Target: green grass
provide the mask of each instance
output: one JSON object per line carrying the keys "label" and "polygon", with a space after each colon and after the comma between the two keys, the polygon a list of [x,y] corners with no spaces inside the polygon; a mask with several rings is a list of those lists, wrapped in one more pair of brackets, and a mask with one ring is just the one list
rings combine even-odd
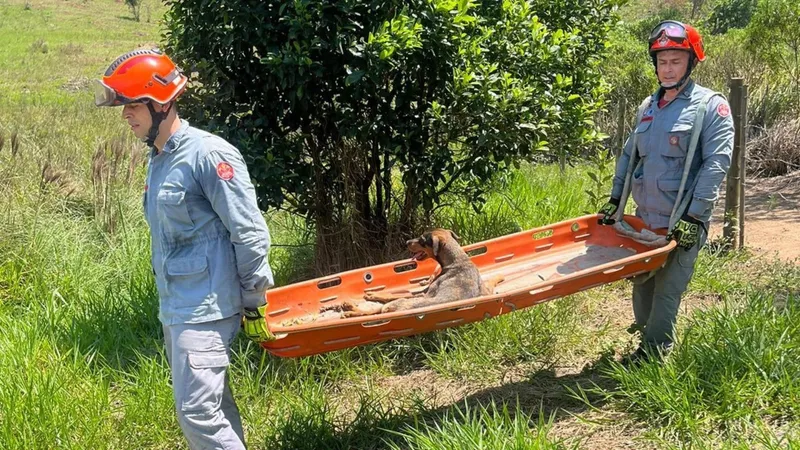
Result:
{"label": "green grass", "polygon": [[[798,309],[796,298],[800,277],[796,266],[758,260],[745,253],[719,255],[703,250],[689,295],[718,300],[705,311],[680,317],[681,343],[665,365],[626,370],[607,359],[630,349],[631,339],[605,309],[630,295],[630,286],[623,281],[473,325],[301,359],[276,359],[240,337],[235,341],[231,376],[251,448],[305,449],[580,448],[582,436],[556,436],[561,423],[579,423],[569,415],[614,410],[615,420],[635,424],[653,445],[663,448],[778,448],[797,444]],[[41,1],[26,9],[23,1],[0,1],[0,134],[0,291],[0,448],[139,449],[187,448],[175,419],[170,380],[157,313],[158,298],[149,264],[149,239],[141,208],[145,150],[131,138],[116,110],[94,108],[86,79],[96,78],[114,57],[147,42],[158,42],[157,4],[152,3],[152,23],[135,23],[122,1]],[[586,167],[578,166],[561,175],[555,167],[525,167],[493,192],[480,215],[452,197],[433,217],[436,224],[457,230],[467,243],[578,216],[594,209],[584,191],[592,186]],[[308,276],[314,238],[299,218],[271,212],[267,216],[275,245],[270,256],[279,285]],[[565,393],[596,380],[600,388],[576,399]],[[451,399],[425,390],[429,382],[444,390],[464,387]],[[573,375],[554,376],[560,368],[578,366]],[[92,165],[104,161],[99,177]],[[12,155],[12,134],[18,142]]]}
{"label": "green grass", "polygon": [[150,11],[151,21],[135,22],[124,2],[71,0],[55,2],[51,1],[35,1],[3,0],[0,4],[0,41],[3,45],[0,49],[0,73],[5,74],[0,81],[0,90],[5,98],[19,102],[56,101],[69,103],[72,99],[71,93],[84,90],[88,86],[88,82],[101,74],[112,60],[121,54],[140,46],[154,45],[159,42],[159,20],[166,8],[161,3],[153,0],[143,2]]}
{"label": "green grass", "polygon": [[800,302],[793,295],[776,306],[774,297],[752,292],[744,302],[726,302],[718,308],[693,314],[674,352],[669,355],[663,364],[652,362],[627,368],[615,363],[608,370],[610,377],[619,383],[609,394],[618,406],[640,420],[651,425],[658,434],[683,440],[697,438],[717,442],[750,440],[754,443],[764,438],[761,434],[764,421],[779,424],[791,422],[798,416],[800,404]]}
{"label": "green grass", "polygon": [[[577,445],[567,445],[560,441],[556,441],[548,437],[548,432],[552,425],[552,420],[546,422],[541,415],[537,421],[533,421],[529,415],[512,413],[506,404],[499,412],[493,403],[491,407],[480,407],[471,410],[468,406],[463,410],[459,409],[445,413],[442,419],[434,424],[424,423],[416,423],[412,426],[408,426],[397,433],[402,439],[400,443],[390,443],[390,449],[395,450],[410,448],[429,450],[458,450],[466,448],[475,449],[561,450],[571,448],[578,448]],[[532,434],[531,428],[538,430]]]}

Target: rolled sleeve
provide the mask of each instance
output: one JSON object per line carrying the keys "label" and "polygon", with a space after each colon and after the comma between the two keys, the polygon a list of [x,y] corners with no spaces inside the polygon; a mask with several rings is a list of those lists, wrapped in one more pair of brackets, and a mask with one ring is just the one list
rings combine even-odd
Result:
{"label": "rolled sleeve", "polygon": [[704,221],[709,221],[715,204],[719,196],[719,189],[730,167],[733,148],[734,134],[734,126],[728,102],[720,96],[715,96],[708,102],[701,135],[702,163],[697,175],[698,179],[694,192],[692,202],[688,211],[691,216]]}
{"label": "rolled sleeve", "polygon": [[270,235],[265,221],[258,207],[254,187],[250,179],[246,165],[240,154],[232,149],[221,148],[212,150],[199,160],[196,174],[199,182],[212,207],[230,234],[230,239],[233,246],[240,283],[243,307],[252,309],[264,304],[266,290],[274,285],[272,272],[268,260],[270,245]]}

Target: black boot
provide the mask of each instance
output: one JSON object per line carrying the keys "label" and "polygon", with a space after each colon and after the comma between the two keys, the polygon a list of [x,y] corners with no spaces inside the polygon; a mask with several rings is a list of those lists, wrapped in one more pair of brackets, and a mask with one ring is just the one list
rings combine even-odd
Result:
{"label": "black boot", "polygon": [[672,348],[673,344],[670,341],[658,344],[650,343],[641,343],[635,352],[623,358],[621,362],[624,366],[636,366],[643,362],[647,362],[652,360],[659,361],[668,355]]}

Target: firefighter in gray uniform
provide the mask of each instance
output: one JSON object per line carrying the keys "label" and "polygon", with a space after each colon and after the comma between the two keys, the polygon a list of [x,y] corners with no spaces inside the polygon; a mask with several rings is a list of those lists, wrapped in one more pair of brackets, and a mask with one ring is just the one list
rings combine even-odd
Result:
{"label": "firefighter in gray uniform", "polygon": [[268,260],[270,237],[265,221],[256,203],[255,192],[244,161],[238,150],[221,138],[194,128],[178,117],[174,102],[184,90],[187,79],[167,56],[157,50],[138,50],[123,55],[113,62],[97,85],[95,101],[98,106],[123,106],[122,115],[135,135],[151,147],[144,197],[144,212],[151,234],[151,259],[159,296],[159,318],[163,326],[167,356],[171,370],[178,421],[191,449],[245,449],[241,418],[227,381],[231,342],[243,326],[246,336],[260,343],[274,338],[265,324],[266,290],[274,284]]}
{"label": "firefighter in gray uniform", "polygon": [[[693,27],[676,21],[663,21],[652,30],[648,43],[660,88],[640,105],[637,122],[617,163],[610,200],[602,208],[600,222],[605,225],[613,224],[620,202],[629,162],[634,158],[634,168],[630,182],[632,196],[637,206],[636,213],[652,231],[666,231],[679,191],[694,128],[702,126],[683,192],[690,202],[671,230],[669,237],[677,241],[677,248],[669,255],[665,266],[652,275],[634,279],[633,309],[636,328],[642,330],[642,341],[637,351],[628,357],[629,362],[668,352],[672,345],[674,327],[682,296],[690,282],[699,250],[707,238],[708,226],[721,184],[730,166],[734,134],[729,105],[723,96],[695,83],[690,77],[693,68],[706,58],[701,37]],[[696,121],[698,111],[704,111],[704,116]]]}

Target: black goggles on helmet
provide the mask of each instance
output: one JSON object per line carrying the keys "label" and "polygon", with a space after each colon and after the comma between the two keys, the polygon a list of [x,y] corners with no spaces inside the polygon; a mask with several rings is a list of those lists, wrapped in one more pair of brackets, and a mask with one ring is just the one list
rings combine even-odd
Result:
{"label": "black goggles on helmet", "polygon": [[676,43],[681,44],[685,42],[688,38],[687,31],[683,25],[674,21],[665,21],[654,27],[650,34],[648,43],[650,47],[657,41],[661,39],[668,39]]}
{"label": "black goggles on helmet", "polygon": [[145,103],[149,100],[147,98],[133,99],[120,94],[115,90],[99,80],[96,80],[94,86],[95,106],[119,106],[134,103]]}

